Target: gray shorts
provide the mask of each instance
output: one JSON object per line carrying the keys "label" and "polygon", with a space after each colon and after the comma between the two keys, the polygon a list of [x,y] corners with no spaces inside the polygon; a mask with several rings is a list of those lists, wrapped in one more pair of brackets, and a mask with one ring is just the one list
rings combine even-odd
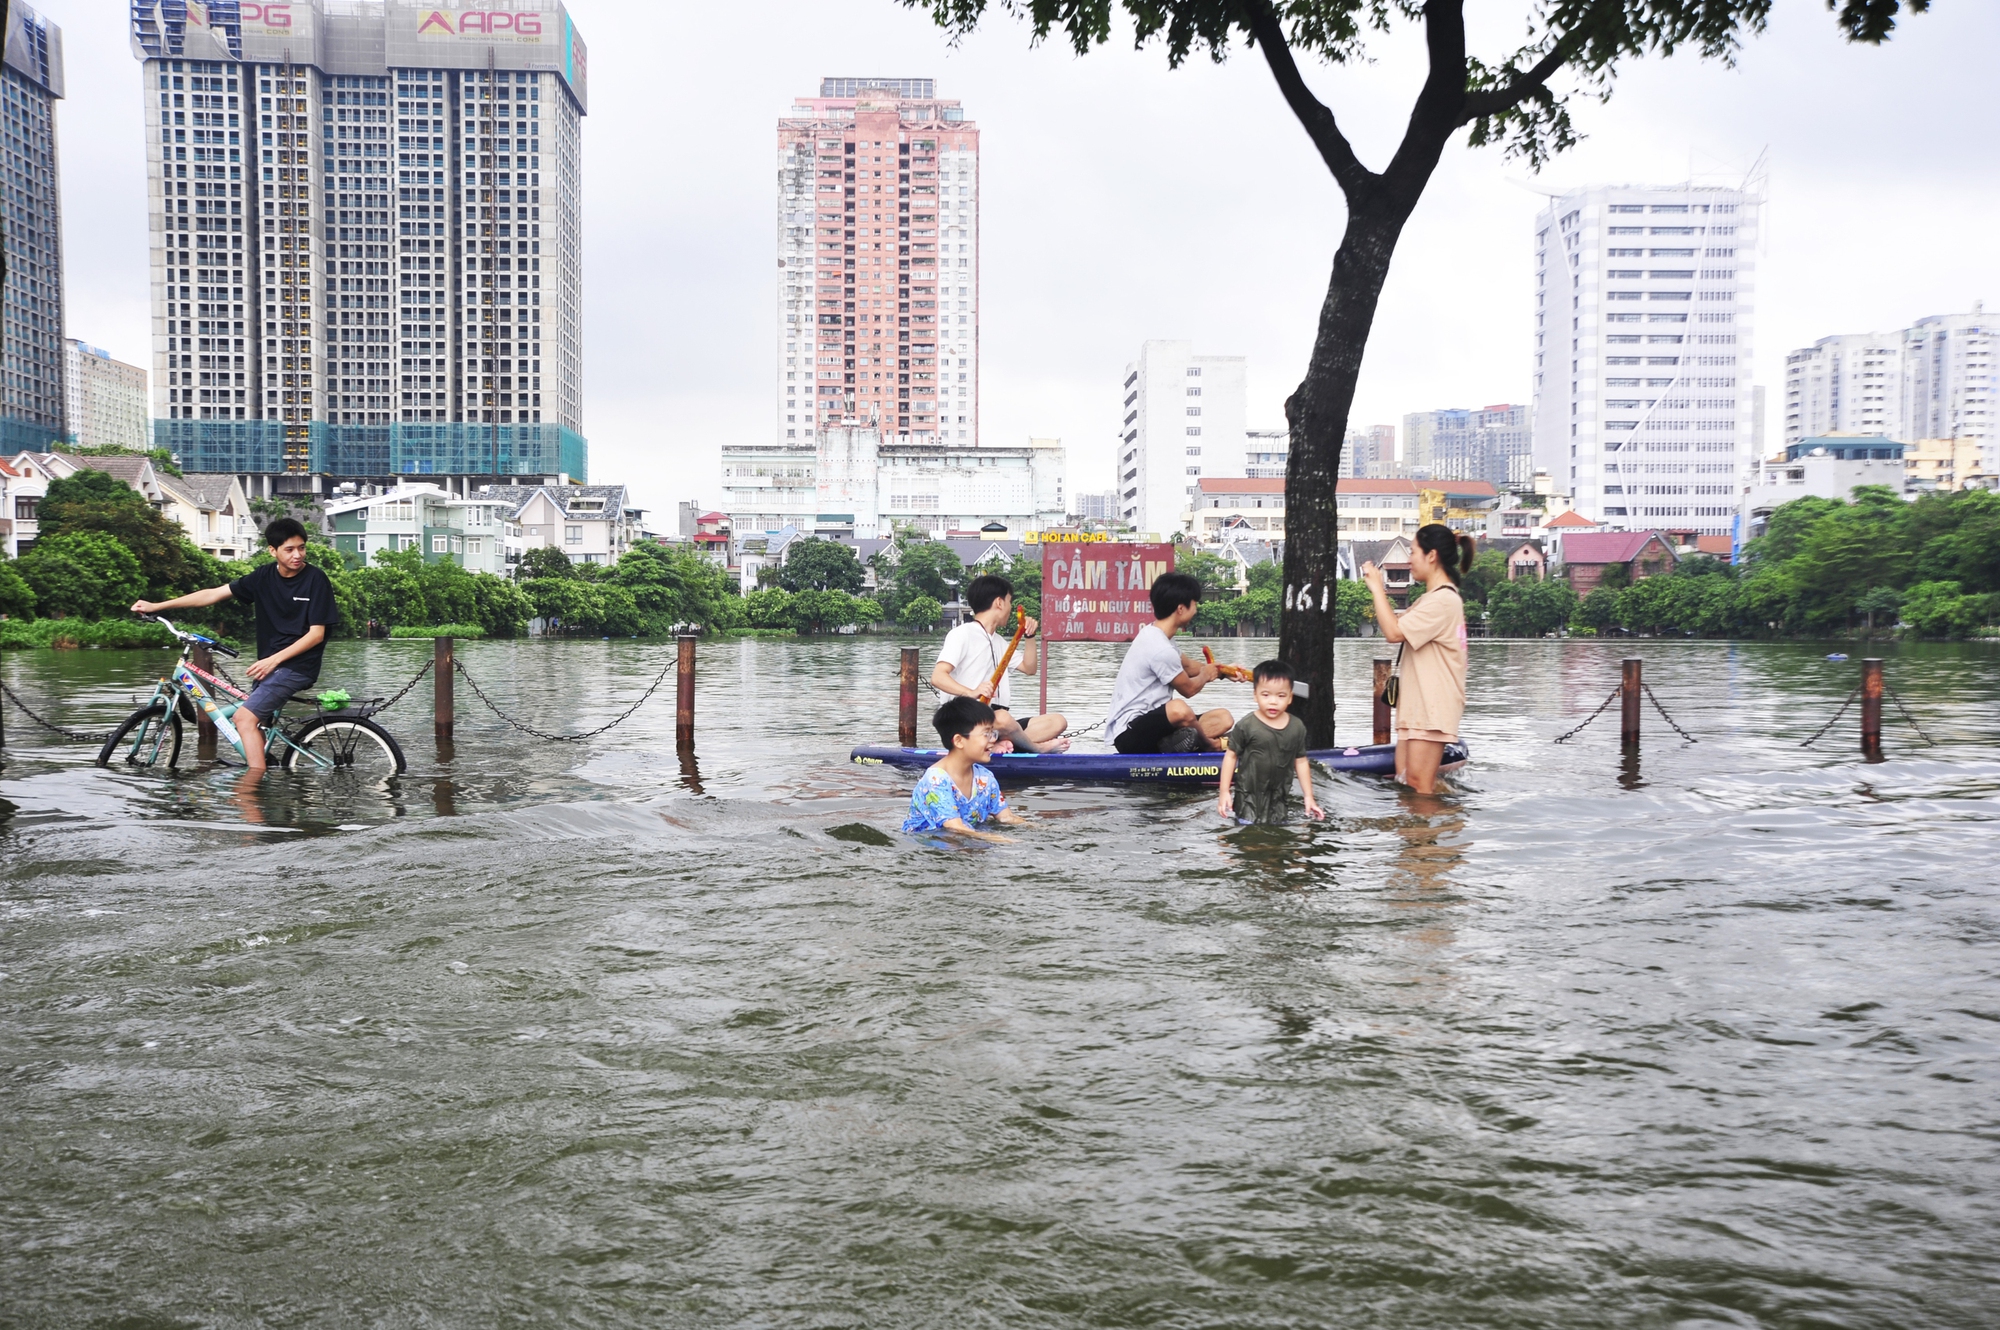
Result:
{"label": "gray shorts", "polygon": [[255,684],[243,705],[249,709],[264,723],[269,724],[285,703],[296,694],[316,682],[317,675],[295,667],[281,665]]}

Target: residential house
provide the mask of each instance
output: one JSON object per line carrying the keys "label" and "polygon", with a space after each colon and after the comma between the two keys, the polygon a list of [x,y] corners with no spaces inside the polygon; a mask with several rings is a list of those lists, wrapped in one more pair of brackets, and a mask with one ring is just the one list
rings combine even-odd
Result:
{"label": "residential house", "polygon": [[34,543],[38,530],[37,508],[47,489],[48,475],[33,464],[29,453],[0,459],[0,546],[9,558],[17,557]]}
{"label": "residential house", "polygon": [[697,554],[720,567],[728,568],[730,564],[733,523],[727,513],[712,511],[690,519],[684,524],[691,528],[684,535]]}
{"label": "residential house", "polygon": [[1548,577],[1548,558],[1539,543],[1530,540],[1522,542],[1506,555],[1507,574],[1510,581],[1526,577],[1541,579]]}
{"label": "residential house", "polygon": [[513,504],[512,523],[520,529],[521,549],[559,548],[576,563],[612,564],[640,539],[643,510],[629,506],[624,485],[582,485],[542,484],[530,486],[482,485],[475,497]]}
{"label": "residential house", "polygon": [[484,493],[468,495],[453,494],[433,484],[404,482],[382,494],[330,501],[325,507],[336,549],[371,564],[377,552],[421,549],[426,562],[453,562],[471,571],[506,576],[513,572],[509,532],[516,506],[511,499]]}
{"label": "residential house", "polygon": [[259,528],[239,477],[232,474],[188,474],[178,477],[157,471],[152,478],[162,496],[160,507],[162,514],[182,527],[190,542],[218,559],[235,560],[251,557],[260,546]]}
{"label": "residential house", "polygon": [[1660,533],[1615,531],[1569,535],[1564,538],[1564,561],[1572,587],[1579,596],[1586,596],[1599,585],[1608,569],[1622,565],[1633,582],[1674,571],[1678,560],[1673,548]]}

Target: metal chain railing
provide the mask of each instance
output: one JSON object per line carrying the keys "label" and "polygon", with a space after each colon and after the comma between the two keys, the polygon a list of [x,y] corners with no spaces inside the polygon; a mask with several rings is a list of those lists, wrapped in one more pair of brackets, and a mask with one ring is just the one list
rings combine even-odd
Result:
{"label": "metal chain railing", "polygon": [[1862,692],[1862,684],[1857,683],[1853,689],[1834,714],[1821,728],[1799,745],[1802,749],[1808,747],[1826,734],[1841,718],[1854,701]]}
{"label": "metal chain railing", "polygon": [[1885,683],[1884,691],[1895,703],[1905,722],[1909,724],[1926,745],[1935,746],[1935,742],[1917,723],[1900,698]]}
{"label": "metal chain railing", "polygon": [[382,704],[377,713],[388,710],[398,703],[423,679],[433,670],[435,658],[426,661],[413,678],[392,697]]}
{"label": "metal chain railing", "polygon": [[457,673],[462,676],[482,703],[505,723],[522,732],[547,741],[564,742],[580,742],[604,733],[626,720],[646,702],[676,667],[678,659],[670,659],[652,683],[638,699],[611,721],[592,730],[576,734],[556,734],[541,730],[508,716],[484,692],[466,670],[463,663],[454,658],[453,664]]}
{"label": "metal chain railing", "polygon": [[0,689],[19,711],[40,727],[72,742],[102,744],[109,738],[109,732],[91,733],[71,730],[45,719],[28,706],[10,687],[0,681]]}
{"label": "metal chain railing", "polygon": [[1622,692],[1622,684],[1613,688],[1611,692],[1595,711],[1580,724],[1569,731],[1555,738],[1553,742],[1559,744],[1564,743],[1579,734],[1607,710],[1611,704],[1620,699]]}
{"label": "metal chain railing", "polygon": [[1668,714],[1649,686],[1642,681],[1641,686],[1646,695],[1667,725],[1678,735],[1691,745],[1700,741],[1680,727]]}

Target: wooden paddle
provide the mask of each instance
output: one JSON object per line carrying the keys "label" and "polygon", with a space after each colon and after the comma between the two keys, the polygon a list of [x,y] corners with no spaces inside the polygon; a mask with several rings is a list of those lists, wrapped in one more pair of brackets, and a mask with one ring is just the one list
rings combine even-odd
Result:
{"label": "wooden paddle", "polygon": [[1253,672],[1250,668],[1238,665],[1217,663],[1210,648],[1205,645],[1201,648],[1206,662],[1216,667],[1221,677],[1239,682],[1252,682]]}
{"label": "wooden paddle", "polygon": [[1022,639],[1025,629],[1025,610],[1018,606],[1014,609],[1018,623],[1015,632],[992,677],[985,689],[978,694],[977,700],[983,704],[989,703],[998,690],[1000,684]]}

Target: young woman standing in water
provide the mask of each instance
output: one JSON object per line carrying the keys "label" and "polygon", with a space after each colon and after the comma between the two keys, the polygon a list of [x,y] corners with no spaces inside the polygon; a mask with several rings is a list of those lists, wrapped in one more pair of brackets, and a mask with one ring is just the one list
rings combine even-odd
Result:
{"label": "young woman standing in water", "polygon": [[1382,570],[1371,562],[1363,564],[1362,575],[1372,594],[1376,620],[1388,641],[1399,643],[1399,697],[1396,710],[1397,778],[1421,794],[1433,794],[1446,743],[1457,738],[1465,704],[1467,636],[1458,579],[1469,569],[1477,552],[1473,539],[1434,522],[1419,528],[1410,554],[1412,578],[1423,583],[1426,593],[1398,618],[1386,594]]}

